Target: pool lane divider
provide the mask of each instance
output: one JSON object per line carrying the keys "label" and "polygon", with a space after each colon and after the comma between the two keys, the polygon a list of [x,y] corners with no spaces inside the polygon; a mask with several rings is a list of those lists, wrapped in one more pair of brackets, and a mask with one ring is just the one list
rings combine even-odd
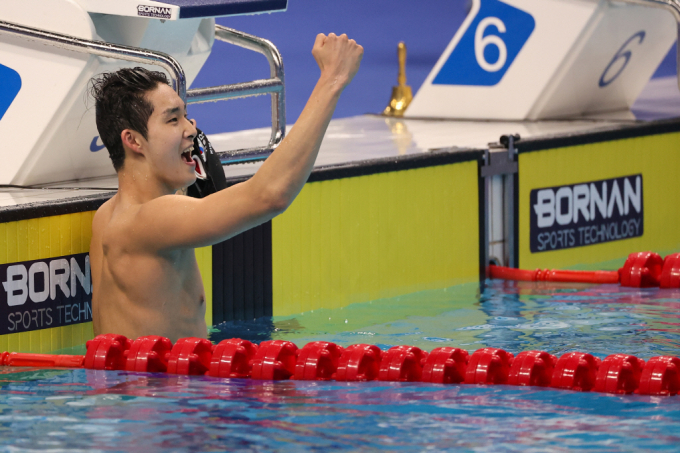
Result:
{"label": "pool lane divider", "polygon": [[444,384],[510,385],[547,387],[585,392],[592,391],[611,394],[676,395],[680,389],[680,358],[668,356],[654,357],[646,361],[629,354],[612,354],[602,360],[588,353],[570,352],[558,357],[543,351],[524,351],[516,356],[499,348],[482,348],[471,354],[461,348],[439,347],[429,353],[415,346],[395,346],[384,352],[374,345],[356,344],[345,348],[329,342],[316,341],[299,348],[292,342],[276,340],[262,342],[259,346],[243,339],[227,339],[214,346],[208,339],[191,337],[179,339],[174,345],[166,338],[158,336],[144,336],[133,341],[121,335],[105,334],[87,342],[86,356],[18,353],[3,352],[0,356],[0,365],[6,366],[82,368],[100,370],[123,370],[137,372],[164,372],[177,375],[204,375],[220,378],[250,378],[260,380],[366,381],[421,382]]}
{"label": "pool lane divider", "polygon": [[680,253],[671,254],[664,258],[653,252],[638,252],[629,255],[623,267],[616,271],[586,271],[537,269],[533,270],[524,270],[492,265],[489,268],[490,278],[520,281],[542,281],[572,283],[617,284],[627,287],[647,287],[680,288]]}

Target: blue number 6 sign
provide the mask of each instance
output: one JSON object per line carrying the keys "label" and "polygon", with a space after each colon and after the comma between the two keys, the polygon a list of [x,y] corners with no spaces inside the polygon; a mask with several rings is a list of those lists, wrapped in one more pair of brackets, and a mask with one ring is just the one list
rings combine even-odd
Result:
{"label": "blue number 6 sign", "polygon": [[434,85],[444,85],[493,86],[500,82],[527,41],[535,28],[536,22],[531,14],[499,0],[480,0],[480,8],[459,42],[433,80]]}
{"label": "blue number 6 sign", "polygon": [[[632,43],[631,42],[637,39],[638,41],[638,45],[644,41],[646,35],[646,31],[639,31],[629,38],[618,51],[610,62],[601,76],[599,82],[599,87],[602,88],[607,87],[617,79],[627,66],[632,56],[632,50],[626,48]],[[614,66],[622,59],[625,60],[613,75],[609,74]]]}

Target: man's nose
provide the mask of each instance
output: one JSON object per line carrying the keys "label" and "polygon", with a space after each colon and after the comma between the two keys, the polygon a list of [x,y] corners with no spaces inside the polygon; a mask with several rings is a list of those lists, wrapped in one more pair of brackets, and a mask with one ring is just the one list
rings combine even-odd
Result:
{"label": "man's nose", "polygon": [[189,122],[191,126],[189,129],[189,133],[188,138],[192,140],[196,137],[197,133],[196,121],[194,119],[190,119]]}

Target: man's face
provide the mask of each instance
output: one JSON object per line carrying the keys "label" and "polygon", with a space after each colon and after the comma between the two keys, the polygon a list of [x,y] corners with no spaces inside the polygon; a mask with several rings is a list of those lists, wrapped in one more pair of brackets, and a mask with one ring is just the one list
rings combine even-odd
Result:
{"label": "man's face", "polygon": [[195,182],[195,165],[191,157],[191,151],[193,147],[193,139],[197,133],[194,120],[187,120],[185,104],[172,88],[164,84],[159,84],[156,89],[147,93],[146,98],[153,105],[154,110],[148,121],[148,131],[145,146],[147,151],[145,155],[155,176],[164,184],[168,186],[172,191],[189,186]]}

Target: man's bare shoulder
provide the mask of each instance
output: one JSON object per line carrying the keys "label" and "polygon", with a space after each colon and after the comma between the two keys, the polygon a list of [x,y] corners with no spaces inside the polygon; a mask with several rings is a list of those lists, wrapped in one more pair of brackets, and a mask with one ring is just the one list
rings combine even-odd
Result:
{"label": "man's bare shoulder", "polygon": [[135,218],[139,210],[139,206],[134,205],[128,206],[123,206],[118,194],[113,197],[104,203],[96,212],[94,216],[92,225],[93,229],[93,239],[103,245],[108,245],[112,241],[118,243],[124,242],[128,235],[128,230],[134,223]]}
{"label": "man's bare shoulder", "polygon": [[164,248],[163,239],[168,233],[168,227],[175,226],[187,221],[187,213],[198,210],[195,206],[200,200],[180,195],[166,195],[141,203],[130,202],[118,194],[100,206],[93,219],[93,240],[96,236],[101,242],[103,246],[112,245],[123,246],[128,245],[138,252],[146,251],[155,253]]}
{"label": "man's bare shoulder", "polygon": [[99,229],[108,222],[111,216],[112,211],[115,204],[115,199],[118,195],[114,195],[111,199],[108,200],[99,207],[95,213],[93,220],[93,229]]}

